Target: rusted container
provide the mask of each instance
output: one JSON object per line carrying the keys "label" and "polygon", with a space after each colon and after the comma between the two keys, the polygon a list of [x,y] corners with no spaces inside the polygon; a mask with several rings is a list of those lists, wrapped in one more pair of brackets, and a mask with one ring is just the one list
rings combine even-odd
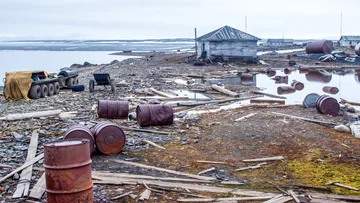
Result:
{"label": "rusted container", "polygon": [[93,193],[92,188],[93,186],[91,174],[91,170],[90,147],[88,139],[66,139],[68,140],[56,141],[44,144],[44,164],[46,181],[47,203],[67,203],[74,202],[78,203],[82,202],[93,203]]}
{"label": "rusted container", "polygon": [[100,122],[98,123],[91,129],[94,135],[96,142],[97,149],[103,153],[104,154],[116,154],[120,152],[124,147],[126,142],[126,136],[125,134],[120,127],[113,123],[106,121],[104,122]]}
{"label": "rusted container", "polygon": [[266,73],[268,77],[272,77],[276,75],[276,71],[270,68],[268,69],[267,69]]}
{"label": "rusted container", "polygon": [[286,86],[280,86],[277,88],[277,92],[279,95],[286,94],[290,94],[296,92],[296,89],[294,87]]}
{"label": "rusted container", "polygon": [[296,65],[296,61],[292,60],[291,60],[288,62],[289,66],[295,66]]}
{"label": "rusted container", "polygon": [[311,93],[309,94],[304,98],[303,105],[305,108],[315,108],[316,101],[317,99],[320,95],[316,93]]}
{"label": "rusted container", "polygon": [[287,59],[290,60],[291,59],[291,55],[287,55]]}
{"label": "rusted container", "polygon": [[99,100],[98,103],[98,112],[99,118],[118,119],[127,119],[128,117],[129,109],[129,105],[127,101],[119,101],[103,100]]}
{"label": "rusted container", "polygon": [[324,40],[326,41],[317,41],[311,42],[306,45],[306,52],[307,54],[322,53],[329,54],[334,50],[333,43],[333,42],[329,40]]}
{"label": "rusted container", "polygon": [[330,82],[332,78],[332,74],[324,70],[309,70],[307,74],[305,76],[307,80],[313,82],[328,83]]}
{"label": "rusted container", "polygon": [[325,86],[321,89],[326,93],[332,94],[336,94],[340,91],[339,90],[337,87]]}
{"label": "rusted container", "polygon": [[308,73],[309,69],[307,66],[301,65],[300,65],[298,69],[299,71],[299,73]]}
{"label": "rusted container", "polygon": [[284,71],[285,74],[291,74],[292,73],[292,69],[288,68],[285,68]]}
{"label": "rusted container", "polygon": [[247,73],[242,73],[240,77],[241,78],[241,82],[246,82],[244,83],[249,82],[249,83],[253,82],[253,76],[254,78],[253,74]]}
{"label": "rusted container", "polygon": [[168,104],[160,104],[156,105],[139,105],[136,110],[137,117],[137,121],[140,126],[147,126],[166,125],[171,125],[173,124],[173,120],[174,114],[172,106]]}
{"label": "rusted container", "polygon": [[318,111],[323,114],[326,114],[334,116],[338,115],[339,109],[340,111],[340,106],[337,100],[327,95],[321,95],[323,96],[319,96],[316,101],[315,106]]}
{"label": "rusted container", "polygon": [[358,43],[355,47],[355,51],[356,55],[360,56],[360,43]]}
{"label": "rusted container", "polygon": [[288,76],[276,76],[273,78],[272,79],[276,81],[277,84],[279,84],[283,83],[288,84]]}
{"label": "rusted container", "polygon": [[88,139],[89,141],[90,149],[90,153],[91,155],[94,150],[94,146],[95,142],[93,134],[89,128],[83,125],[73,125],[68,128],[64,135],[64,140],[67,139],[79,138],[84,139]]}
{"label": "rusted container", "polygon": [[300,91],[304,89],[304,84],[298,81],[294,80],[293,81],[291,84],[291,86],[295,88],[296,90]]}

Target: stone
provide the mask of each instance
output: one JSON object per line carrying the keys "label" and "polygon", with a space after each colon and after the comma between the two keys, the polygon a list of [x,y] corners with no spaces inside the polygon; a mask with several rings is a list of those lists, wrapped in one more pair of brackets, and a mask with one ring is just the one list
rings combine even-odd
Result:
{"label": "stone", "polygon": [[11,132],[11,135],[18,141],[23,139],[24,137],[24,135],[22,135],[16,132]]}

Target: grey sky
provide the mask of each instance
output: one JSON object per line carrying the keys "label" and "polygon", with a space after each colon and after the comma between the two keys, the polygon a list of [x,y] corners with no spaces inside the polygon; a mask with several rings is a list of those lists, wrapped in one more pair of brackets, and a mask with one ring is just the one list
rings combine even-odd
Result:
{"label": "grey sky", "polygon": [[261,38],[290,38],[301,38],[305,39],[314,38],[338,37],[340,33],[340,12],[343,12],[343,35],[360,35],[360,26],[356,23],[360,16],[360,0],[345,0],[341,1],[329,0],[303,0],[299,1],[281,0],[56,0],[0,0],[0,40],[25,39],[129,39],[193,37],[194,27],[198,28],[198,36],[223,26],[228,25],[244,31],[245,27],[245,15],[248,19],[248,27],[247,32]]}

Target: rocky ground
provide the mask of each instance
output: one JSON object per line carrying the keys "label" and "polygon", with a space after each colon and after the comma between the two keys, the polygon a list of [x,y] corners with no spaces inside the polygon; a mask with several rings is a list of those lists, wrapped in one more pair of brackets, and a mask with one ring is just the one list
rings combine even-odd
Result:
{"label": "rocky ground", "polygon": [[[170,126],[157,126],[140,128],[134,119],[110,121],[120,125],[135,128],[169,132],[168,135],[126,130],[126,145],[121,153],[113,155],[104,155],[97,151],[92,156],[92,170],[97,171],[106,171],[116,173],[127,173],[160,177],[183,177],[148,169],[112,162],[111,159],[125,160],[193,174],[214,167],[215,169],[202,175],[215,178],[219,181],[233,181],[236,185],[225,185],[218,182],[207,185],[243,190],[282,194],[274,185],[286,191],[290,189],[301,195],[307,192],[360,196],[360,192],[334,186],[324,186],[327,182],[337,180],[346,185],[360,188],[360,176],[358,172],[360,164],[360,140],[355,138],[351,134],[334,131],[332,124],[327,126],[286,117],[272,112],[298,116],[319,121],[345,125],[349,121],[343,116],[334,117],[320,114],[314,109],[306,109],[300,106],[258,105],[245,106],[235,109],[221,110],[214,113],[198,114],[186,113],[188,108],[175,105],[177,101],[173,102],[175,113],[175,123]],[[77,111],[76,117],[70,118],[55,116],[16,121],[0,121],[0,163],[13,166],[13,168],[2,167],[0,171],[2,177],[12,171],[16,165],[24,163],[31,134],[36,129],[39,133],[38,155],[43,151],[43,143],[60,139],[68,127],[75,124],[82,124],[90,127],[94,125],[94,121],[104,120],[97,117],[96,106],[99,99],[110,100],[120,100],[129,99],[132,117],[137,117],[133,107],[148,101],[142,97],[151,96],[146,89],[151,87],[172,94],[172,90],[200,90],[212,100],[230,98],[212,90],[209,84],[197,82],[195,76],[222,78],[235,76],[242,72],[265,72],[269,67],[284,68],[289,66],[286,54],[268,55],[262,57],[269,65],[230,63],[211,64],[206,66],[192,66],[194,61],[190,54],[141,53],[141,58],[127,60],[120,62],[114,61],[107,65],[78,68],[72,68],[79,72],[80,83],[86,85],[85,92],[74,92],[64,89],[57,95],[27,102],[22,101],[6,102],[1,98],[0,117],[8,114],[60,109],[65,112]],[[95,202],[138,202],[141,194],[146,188],[145,184],[129,185],[110,185],[96,184],[93,189]],[[148,202],[176,202],[180,198],[192,198],[202,196],[214,198],[239,197],[231,192],[224,193],[200,191],[193,189],[163,187],[149,185],[153,190]],[[90,93],[87,86],[89,80],[94,72],[99,73],[109,73],[118,85],[115,92],[97,85],[94,93]],[[0,184],[1,202],[19,202],[27,199],[11,199],[16,187],[18,177],[14,176]],[[244,159],[262,158],[274,156],[284,156],[283,161],[271,161],[257,169],[234,172],[238,168],[255,165],[259,163],[243,163]],[[250,96],[256,87],[241,85],[225,85],[225,87],[240,94],[240,98]],[[208,104],[190,110],[214,110],[225,104]],[[43,172],[33,170],[31,187],[35,184]],[[257,114],[239,123],[234,120],[251,113]],[[166,148],[165,150],[149,145],[146,139]],[[110,199],[127,192],[131,194],[117,200]],[[314,62],[310,60],[300,60],[296,62],[310,64]],[[299,198],[304,202],[312,202],[305,196]],[[43,161],[33,165],[42,169]],[[198,160],[203,160],[220,163],[202,163]],[[45,195],[40,202],[46,202]],[[183,81],[178,83],[176,79]]]}

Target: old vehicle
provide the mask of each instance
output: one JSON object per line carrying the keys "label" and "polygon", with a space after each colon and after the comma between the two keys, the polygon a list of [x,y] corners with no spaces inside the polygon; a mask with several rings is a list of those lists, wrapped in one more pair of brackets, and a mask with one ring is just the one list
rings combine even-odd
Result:
{"label": "old vehicle", "polygon": [[77,73],[69,71],[62,71],[57,74],[49,74],[45,71],[19,71],[17,72],[7,72],[4,81],[4,92],[7,100],[18,99],[22,98],[26,100],[33,99],[37,99],[58,94],[61,88],[72,88],[72,86],[79,83],[77,76],[79,75]]}
{"label": "old vehicle", "polygon": [[90,92],[94,92],[95,85],[95,81],[96,81],[96,86],[104,86],[106,90],[106,85],[110,85],[111,87],[111,91],[114,92],[115,90],[115,83],[114,79],[110,79],[110,75],[107,73],[94,73],[93,75],[95,80],[92,79],[89,82],[89,90]]}

